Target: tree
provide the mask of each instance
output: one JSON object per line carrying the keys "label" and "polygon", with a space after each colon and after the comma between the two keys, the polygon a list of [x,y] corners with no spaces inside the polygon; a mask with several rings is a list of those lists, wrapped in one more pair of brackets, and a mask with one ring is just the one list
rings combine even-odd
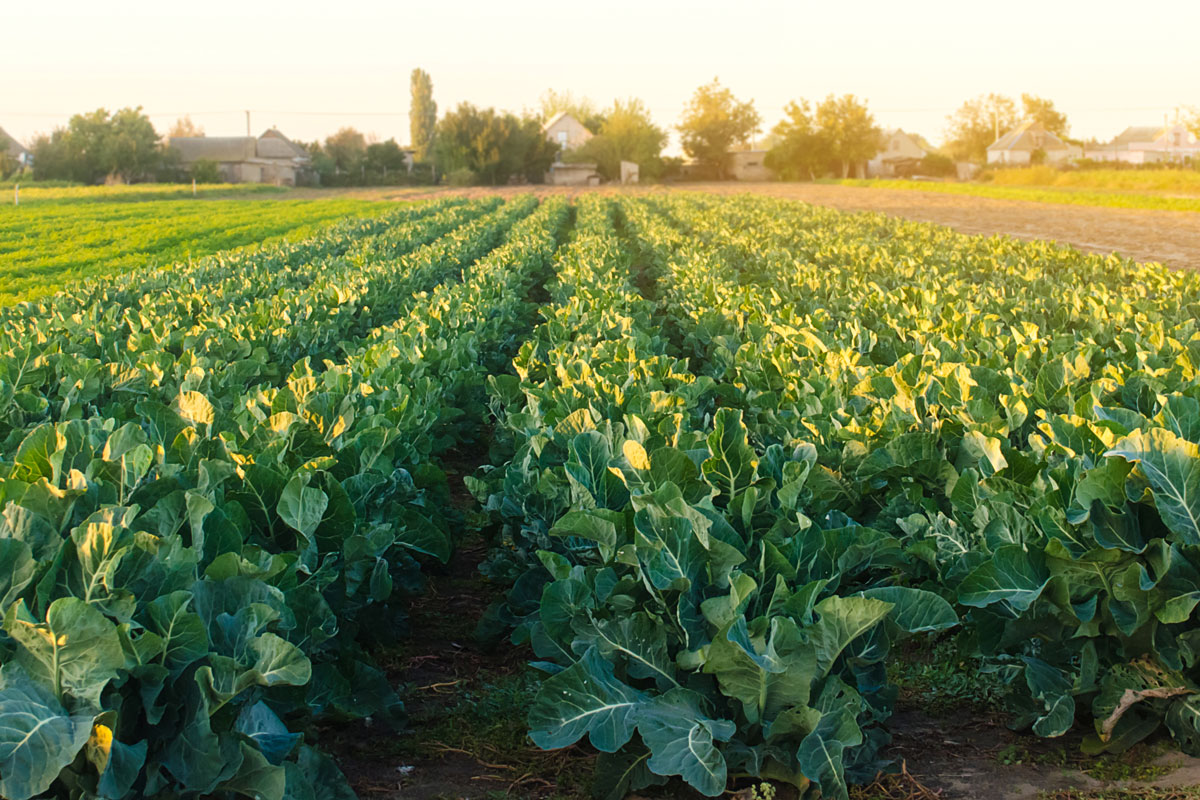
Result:
{"label": "tree", "polygon": [[605,116],[596,106],[594,102],[586,97],[576,97],[569,91],[558,92],[552,89],[547,89],[540,98],[540,122],[545,123],[557,114],[563,112],[569,113],[582,123],[586,128],[594,134],[599,133],[603,124]]}
{"label": "tree", "polygon": [[14,156],[5,149],[0,149],[0,179],[6,180],[12,177],[21,169],[21,165]]}
{"label": "tree", "polygon": [[530,181],[540,181],[557,154],[557,146],[543,135],[541,119],[536,116],[517,117],[510,113],[500,113],[491,108],[481,109],[464,102],[439,120],[435,142],[435,156],[439,171],[448,176],[469,171],[473,182],[495,185],[505,183],[515,175]]}
{"label": "tree", "polygon": [[189,116],[184,116],[177,119],[168,130],[165,137],[166,139],[200,137],[206,136],[203,128],[192,121]]}
{"label": "tree", "polygon": [[1184,119],[1184,123],[1189,130],[1195,135],[1200,137],[1200,107],[1187,107]]}
{"label": "tree", "polygon": [[143,114],[140,106],[135,109],[131,108],[122,109],[112,114],[110,131],[106,143],[106,174],[119,177],[124,183],[153,177],[154,171],[162,161],[162,152],[159,145],[159,137],[149,119]]}
{"label": "tree", "polygon": [[597,134],[570,154],[570,160],[596,163],[598,172],[609,180],[620,179],[620,161],[631,161],[638,164],[640,177],[653,180],[662,174],[663,166],[661,152],[668,140],[667,132],[653,124],[648,110],[639,99],[630,99],[626,101],[617,100],[604,115],[604,120]]}
{"label": "tree", "polygon": [[362,161],[366,152],[366,139],[362,133],[351,127],[342,127],[334,134],[326,138],[323,151],[332,159],[336,172],[351,172],[362,168]]}
{"label": "tree", "polygon": [[407,172],[408,166],[404,151],[393,138],[386,141],[369,144],[365,149],[364,164],[366,171],[374,176],[385,177],[390,173]]}
{"label": "tree", "polygon": [[785,108],[785,117],[772,130],[773,143],[764,160],[765,165],[785,180],[814,180],[824,172],[831,159],[830,149],[827,141],[817,129],[807,100],[791,101]]}
{"label": "tree", "polygon": [[982,163],[986,161],[987,149],[998,137],[1019,124],[1020,120],[1015,103],[1009,98],[995,93],[980,96],[966,102],[952,115],[948,116],[947,147],[952,157],[958,160]]}
{"label": "tree", "polygon": [[518,118],[511,114],[506,114],[505,118],[508,131],[508,135],[502,151],[502,161],[499,180],[506,181],[513,176],[520,176],[527,181],[537,183],[542,182],[546,173],[558,155],[558,145],[547,138],[544,132],[541,119],[535,115],[528,115]]}
{"label": "tree", "polygon": [[411,146],[415,151],[415,159],[423,163],[430,159],[437,123],[437,107],[433,97],[433,87],[430,75],[420,68],[413,70],[411,77],[410,136]]}
{"label": "tree", "polygon": [[122,109],[112,114],[104,109],[72,116],[66,128],[58,128],[48,136],[41,136],[33,143],[35,178],[40,179],[60,179],[92,184],[111,178],[129,182],[152,178],[163,163],[163,153],[159,146],[159,138],[150,121],[138,107]]}
{"label": "tree", "polygon": [[697,89],[685,109],[678,128],[681,134],[683,149],[689,156],[714,169],[720,178],[726,175],[730,148],[736,144],[743,143],[760,130],[761,118],[751,101],[738,101],[729,89],[720,86],[718,79],[714,78],[712,82]]}
{"label": "tree", "polygon": [[1022,102],[1024,113],[1024,118],[1038,123],[1049,132],[1065,139],[1068,133],[1069,125],[1066,115],[1055,108],[1053,101],[1028,94],[1022,94]]}
{"label": "tree", "polygon": [[842,178],[848,177],[853,165],[863,163],[876,155],[880,149],[882,133],[866,105],[852,94],[836,97],[832,94],[816,107],[815,121],[820,135],[829,149],[829,156],[835,161],[840,163]]}

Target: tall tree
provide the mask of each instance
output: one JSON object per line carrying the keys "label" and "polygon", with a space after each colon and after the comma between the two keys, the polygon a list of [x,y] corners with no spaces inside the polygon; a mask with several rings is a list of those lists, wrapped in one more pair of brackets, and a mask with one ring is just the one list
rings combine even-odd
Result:
{"label": "tall tree", "polygon": [[544,123],[560,112],[567,112],[573,116],[594,134],[599,133],[605,118],[604,112],[600,111],[591,99],[581,96],[577,97],[569,91],[560,92],[552,89],[547,89],[542,95],[539,101],[540,111],[540,120]]}
{"label": "tall tree", "polygon": [[1037,122],[1048,131],[1061,138],[1065,138],[1068,134],[1069,126],[1066,114],[1057,110],[1054,105],[1053,101],[1025,93],[1021,97],[1025,119]]}
{"label": "tall tree", "polygon": [[189,116],[186,115],[177,119],[168,130],[165,136],[166,139],[179,138],[201,137],[206,136],[203,128],[192,121]]}
{"label": "tall tree", "polygon": [[982,163],[986,161],[986,148],[996,140],[997,134],[1002,135],[1020,123],[1021,119],[1013,99],[993,93],[966,101],[954,114],[948,117],[947,138],[947,148],[954,159]]}
{"label": "tall tree", "polygon": [[785,108],[785,116],[772,130],[773,143],[764,160],[764,164],[786,180],[813,180],[824,173],[831,160],[830,148],[827,141],[817,129],[808,100],[791,101]]}
{"label": "tall tree", "polygon": [[714,169],[720,178],[726,175],[730,150],[734,145],[747,142],[752,135],[760,130],[761,118],[751,101],[738,101],[730,90],[720,85],[716,77],[712,82],[698,88],[686,106],[679,125],[683,149],[689,156]]}
{"label": "tall tree", "polygon": [[875,156],[880,147],[882,134],[866,105],[852,94],[836,97],[831,94],[816,107],[815,122],[821,137],[828,147],[829,156],[841,165],[842,178],[848,177],[853,166],[866,161]]}
{"label": "tall tree", "polygon": [[597,135],[571,153],[571,160],[596,162],[598,172],[607,179],[614,180],[620,178],[620,161],[631,161],[638,164],[640,178],[657,179],[662,173],[661,152],[668,140],[668,133],[654,124],[644,103],[638,99],[630,99],[625,101],[617,100],[604,115],[604,120]]}
{"label": "tall tree", "polygon": [[411,147],[416,151],[415,155],[416,161],[425,162],[431,157],[433,144],[437,123],[437,107],[433,97],[433,88],[431,76],[421,68],[413,69],[411,78],[410,127]]}

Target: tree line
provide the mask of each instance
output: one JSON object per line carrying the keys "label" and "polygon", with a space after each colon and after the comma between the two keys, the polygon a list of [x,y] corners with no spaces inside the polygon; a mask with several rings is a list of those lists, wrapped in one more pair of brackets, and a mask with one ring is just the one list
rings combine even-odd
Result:
{"label": "tree line", "polygon": [[[622,160],[637,163],[642,181],[679,177],[684,159],[663,156],[669,131],[655,123],[644,103],[637,98],[617,99],[605,108],[568,92],[546,91],[536,108],[518,114],[464,102],[439,116],[430,74],[417,68],[410,79],[410,148],[403,148],[394,138],[379,142],[348,126],[320,141],[299,142],[311,156],[311,170],[322,185],[349,185],[410,183],[497,184],[540,181],[555,160],[592,163],[605,179],[618,179]],[[728,177],[733,152],[754,147],[766,151],[765,164],[784,180],[809,180],[829,175],[847,177],[880,151],[884,135],[865,101],[852,94],[830,95],[821,101],[795,100],[786,105],[783,118],[762,137],[762,117],[751,100],[739,99],[715,78],[692,94],[675,128],[696,175],[718,179]],[[110,113],[103,109],[73,116],[67,124],[33,141],[34,178],[96,183],[114,179],[121,181],[220,180],[217,164],[199,162],[184,169],[176,153],[165,144],[171,137],[204,135],[188,118],[180,119],[161,139],[139,106]],[[1019,99],[988,93],[964,102],[947,120],[944,146],[924,159],[923,172],[953,173],[955,161],[985,163],[987,147],[1000,135],[1024,121],[1035,121],[1070,143],[1068,118],[1050,100],[1025,93]],[[565,154],[544,135],[543,124],[562,110],[570,113],[594,135],[583,145]],[[1189,123],[1200,134],[1200,112]]]}

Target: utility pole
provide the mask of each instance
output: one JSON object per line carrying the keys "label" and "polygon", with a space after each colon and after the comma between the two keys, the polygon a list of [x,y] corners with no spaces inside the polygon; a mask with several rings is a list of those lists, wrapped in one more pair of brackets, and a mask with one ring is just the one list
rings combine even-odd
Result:
{"label": "utility pole", "polygon": [[251,114],[250,110],[245,110],[246,118],[246,133],[247,137],[251,137]]}

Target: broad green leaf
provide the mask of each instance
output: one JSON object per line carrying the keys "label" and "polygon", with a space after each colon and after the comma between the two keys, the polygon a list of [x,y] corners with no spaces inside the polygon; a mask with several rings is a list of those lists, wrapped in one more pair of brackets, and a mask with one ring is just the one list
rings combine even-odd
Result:
{"label": "broad green leaf", "polygon": [[261,752],[247,742],[240,742],[241,762],[237,772],[219,785],[218,789],[260,800],[284,800],[286,785],[286,771],[282,766],[271,764]]}
{"label": "broad green leaf", "polygon": [[328,503],[328,496],[321,490],[308,485],[312,473],[297,473],[286,485],[281,495],[276,509],[279,516],[288,526],[310,540],[320,524]]}
{"label": "broad green leaf", "polygon": [[182,391],[175,401],[174,409],[182,419],[194,426],[202,426],[211,427],[215,419],[214,408],[208,398],[196,391]]}
{"label": "broad green leaf", "polygon": [[713,639],[703,669],[705,673],[716,675],[722,694],[740,701],[747,718],[752,722],[767,723],[786,707],[807,702],[814,681],[819,677],[816,648],[803,640],[794,622],[781,616],[772,620],[768,639],[761,648],[752,639],[744,616]]}
{"label": "broad green leaf", "polygon": [[37,567],[31,548],[26,542],[16,539],[2,538],[0,542],[0,609],[8,609],[20,596],[36,575]]}
{"label": "broad green leaf", "polygon": [[843,758],[846,749],[861,744],[863,740],[862,731],[856,719],[858,705],[853,695],[840,692],[839,682],[834,682],[827,687],[820,701],[822,714],[816,728],[802,740],[796,754],[799,766],[803,774],[820,788],[822,797],[835,798],[847,800],[848,795]]}
{"label": "broad green leaf", "polygon": [[615,651],[625,657],[627,671],[632,678],[647,678],[655,680],[662,689],[680,685],[675,677],[675,667],[667,653],[666,631],[661,621],[654,619],[644,612],[639,612],[629,616],[622,616],[613,620],[595,622],[588,633],[594,633],[589,638],[606,658]]}
{"label": "broad green leaf", "polygon": [[1063,735],[1074,725],[1075,713],[1075,702],[1072,693],[1072,684],[1059,670],[1039,659],[1025,656],[1025,676],[1027,685],[1034,700],[1042,704],[1041,712],[1033,726],[1034,733],[1042,737],[1051,738]]}
{"label": "broad green leaf", "polygon": [[958,624],[959,620],[952,606],[940,596],[930,591],[905,587],[881,587],[863,591],[863,596],[889,603],[893,606],[887,618],[908,633],[918,633],[945,630]]}
{"label": "broad green leaf", "polygon": [[257,683],[265,686],[286,685],[301,686],[307,684],[311,676],[311,662],[298,647],[275,634],[267,632],[250,642],[249,649],[257,658],[253,666],[253,671]]}
{"label": "broad green leaf", "polygon": [[845,597],[831,596],[818,603],[815,608],[819,619],[814,624],[804,629],[805,637],[815,652],[817,670],[819,676],[827,675],[838,657],[849,644],[859,637],[867,633],[886,617],[892,608],[890,603],[868,597]]}
{"label": "broad green leaf", "polygon": [[1050,575],[1041,552],[1035,549],[1027,551],[1020,545],[1008,545],[998,549],[989,560],[985,562],[964,578],[960,584],[958,600],[961,604],[980,608],[1002,602],[1018,613],[1028,609],[1039,596],[1050,580]]}
{"label": "broad green leaf", "polygon": [[723,407],[717,411],[713,423],[713,432],[707,437],[710,457],[703,462],[702,471],[705,478],[720,494],[726,504],[730,503],[754,482],[757,472],[758,457],[748,443],[747,432],[742,420],[742,411]]}
{"label": "broad green leaf", "polygon": [[190,609],[192,594],[187,591],[179,590],[155,599],[146,606],[149,616],[148,627],[159,635],[163,642],[162,663],[177,676],[189,666],[207,655],[209,651],[208,635],[203,621],[200,616]]}
{"label": "broad green leaf", "polygon": [[11,800],[26,800],[47,791],[62,769],[71,764],[87,742],[92,729],[93,713],[69,714],[55,697],[38,681],[28,675],[18,664],[9,662],[0,669],[0,795]]}
{"label": "broad green leaf", "polygon": [[34,620],[22,600],[11,607],[5,619],[4,628],[19,644],[16,659],[34,679],[40,681],[61,703],[70,697],[99,709],[101,693],[125,661],[116,627],[99,611],[80,599],[67,597],[56,600],[50,605],[45,623]]}
{"label": "broad green leaf", "polygon": [[1165,429],[1156,428],[1146,432],[1137,430],[1118,442],[1106,455],[1117,456],[1136,463],[1148,481],[1153,492],[1155,505],[1167,526],[1186,544],[1195,545],[1200,544],[1200,445],[1186,440]]}
{"label": "broad green leaf", "polygon": [[579,661],[545,681],[536,696],[528,718],[531,739],[542,749],[554,749],[571,745],[586,735],[593,746],[603,752],[614,753],[628,743],[634,732],[636,708],[647,699],[642,693],[624,684],[614,676],[612,665],[594,648],[590,648]]}
{"label": "broad green leaf", "polygon": [[701,711],[704,697],[686,689],[676,688],[639,707],[636,717],[638,730],[651,755],[646,766],[658,775],[680,775],[686,782],[705,796],[714,797],[724,793],[727,780],[727,767],[724,758],[714,744],[714,740],[727,741],[737,732],[733,721],[713,719]]}

